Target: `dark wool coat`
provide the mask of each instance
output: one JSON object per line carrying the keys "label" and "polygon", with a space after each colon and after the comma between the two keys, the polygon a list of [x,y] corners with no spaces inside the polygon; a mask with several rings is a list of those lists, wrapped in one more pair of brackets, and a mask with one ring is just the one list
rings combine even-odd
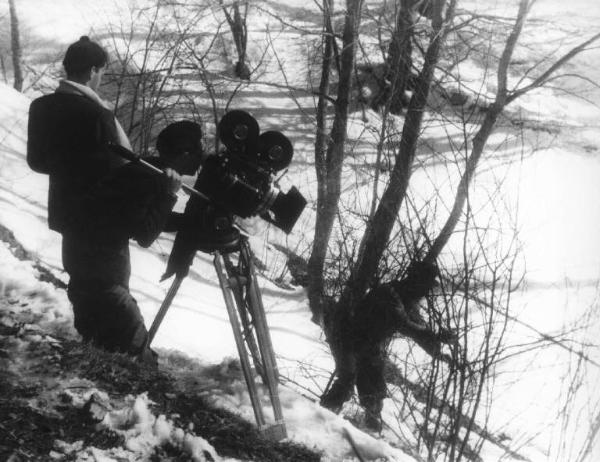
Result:
{"label": "dark wool coat", "polygon": [[55,93],[33,100],[29,114],[27,162],[34,171],[49,174],[48,223],[50,228],[63,234],[63,265],[70,277],[68,295],[73,305],[75,326],[84,339],[108,349],[138,354],[144,346],[147,334],[139,308],[129,291],[130,266],[129,239],[134,238],[143,246],[149,246],[163,229],[176,199],[168,193],[164,177],[143,170],[140,165],[131,164],[113,170],[115,156],[108,148],[108,142],[119,143],[113,114],[96,102],[82,95],[65,93]]}
{"label": "dark wool coat", "polygon": [[149,246],[167,226],[176,197],[168,192],[165,177],[148,171],[139,164],[132,163],[114,170],[99,182],[81,199],[81,210],[77,212],[80,222],[63,234],[63,266],[70,276],[68,294],[73,306],[76,328],[84,338],[109,350],[125,351],[136,354],[140,352],[147,338],[147,332],[137,303],[128,290],[131,270],[128,239],[132,238],[145,247]]}
{"label": "dark wool coat", "polygon": [[162,231],[167,230],[172,208],[176,201],[176,196],[169,194],[164,177],[149,171],[139,164],[132,163],[113,170],[93,187],[82,197],[77,210],[78,222],[71,225],[69,232],[64,233],[64,240],[70,244],[63,247],[63,262],[70,275],[80,280],[96,280],[128,286],[130,273],[129,250],[129,239],[134,239],[143,247],[149,247]]}
{"label": "dark wool coat", "polygon": [[80,202],[85,193],[101,178],[107,174],[110,168],[110,160],[113,156],[106,147],[108,142],[119,142],[114,117],[110,111],[83,95],[60,93],[53,93],[34,100],[30,105],[28,131],[27,156],[28,165],[36,172],[49,174],[48,219],[49,228],[59,232],[68,231],[79,219],[77,212],[80,208]]}

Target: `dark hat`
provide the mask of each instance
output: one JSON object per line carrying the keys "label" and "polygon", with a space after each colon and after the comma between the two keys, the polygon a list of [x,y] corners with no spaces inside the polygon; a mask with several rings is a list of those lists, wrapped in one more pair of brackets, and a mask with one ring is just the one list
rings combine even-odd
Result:
{"label": "dark hat", "polygon": [[102,67],[106,65],[108,61],[108,56],[105,50],[98,44],[90,40],[88,36],[82,36],[78,41],[70,45],[67,50],[63,61],[63,65],[67,75],[77,75],[87,71],[93,67]]}

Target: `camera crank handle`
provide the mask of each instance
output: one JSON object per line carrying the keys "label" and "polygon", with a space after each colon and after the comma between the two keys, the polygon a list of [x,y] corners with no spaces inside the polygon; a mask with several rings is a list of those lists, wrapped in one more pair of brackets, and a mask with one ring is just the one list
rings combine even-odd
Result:
{"label": "camera crank handle", "polygon": [[192,196],[194,196],[207,202],[210,202],[210,199],[205,195],[193,188],[185,184],[182,184],[182,189],[187,193]]}
{"label": "camera crank handle", "polygon": [[[159,174],[164,174],[163,170],[151,164],[143,159],[137,154],[122,146],[114,143],[109,143],[109,149],[118,155],[124,158],[133,162],[136,162],[153,171]],[[185,184],[182,184],[182,189],[187,193],[192,196],[194,196],[207,202],[210,202],[210,199],[205,195],[193,188]]]}

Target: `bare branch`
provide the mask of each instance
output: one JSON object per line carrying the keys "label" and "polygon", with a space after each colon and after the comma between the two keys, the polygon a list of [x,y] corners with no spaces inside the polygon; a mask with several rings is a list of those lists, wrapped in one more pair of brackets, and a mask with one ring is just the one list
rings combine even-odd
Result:
{"label": "bare branch", "polygon": [[505,99],[507,95],[507,81],[508,69],[519,37],[523,28],[526,16],[530,6],[530,0],[521,0],[519,6],[517,17],[513,28],[507,40],[502,54],[500,60],[498,68],[498,85],[496,102],[504,105]]}
{"label": "bare branch", "polygon": [[582,52],[586,50],[588,46],[600,39],[600,33],[597,33],[579,45],[573,48],[559,59],[547,70],[530,84],[520,89],[514,90],[507,98],[507,104],[528,92],[545,84],[552,76],[556,71],[562,67],[569,61]]}

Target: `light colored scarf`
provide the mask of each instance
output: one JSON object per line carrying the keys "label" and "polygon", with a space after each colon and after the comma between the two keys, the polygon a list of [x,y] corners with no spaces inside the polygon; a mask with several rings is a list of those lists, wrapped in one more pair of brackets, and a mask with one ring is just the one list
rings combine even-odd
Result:
{"label": "light colored scarf", "polygon": [[[55,93],[78,94],[84,96],[100,105],[101,106],[106,109],[111,110],[108,104],[103,100],[100,97],[96,92],[89,87],[73,81],[64,79],[60,81]],[[115,123],[119,144],[127,149],[132,150],[132,147],[126,133],[116,117],[115,118]],[[120,158],[122,161],[117,163],[121,165],[128,162]]]}

